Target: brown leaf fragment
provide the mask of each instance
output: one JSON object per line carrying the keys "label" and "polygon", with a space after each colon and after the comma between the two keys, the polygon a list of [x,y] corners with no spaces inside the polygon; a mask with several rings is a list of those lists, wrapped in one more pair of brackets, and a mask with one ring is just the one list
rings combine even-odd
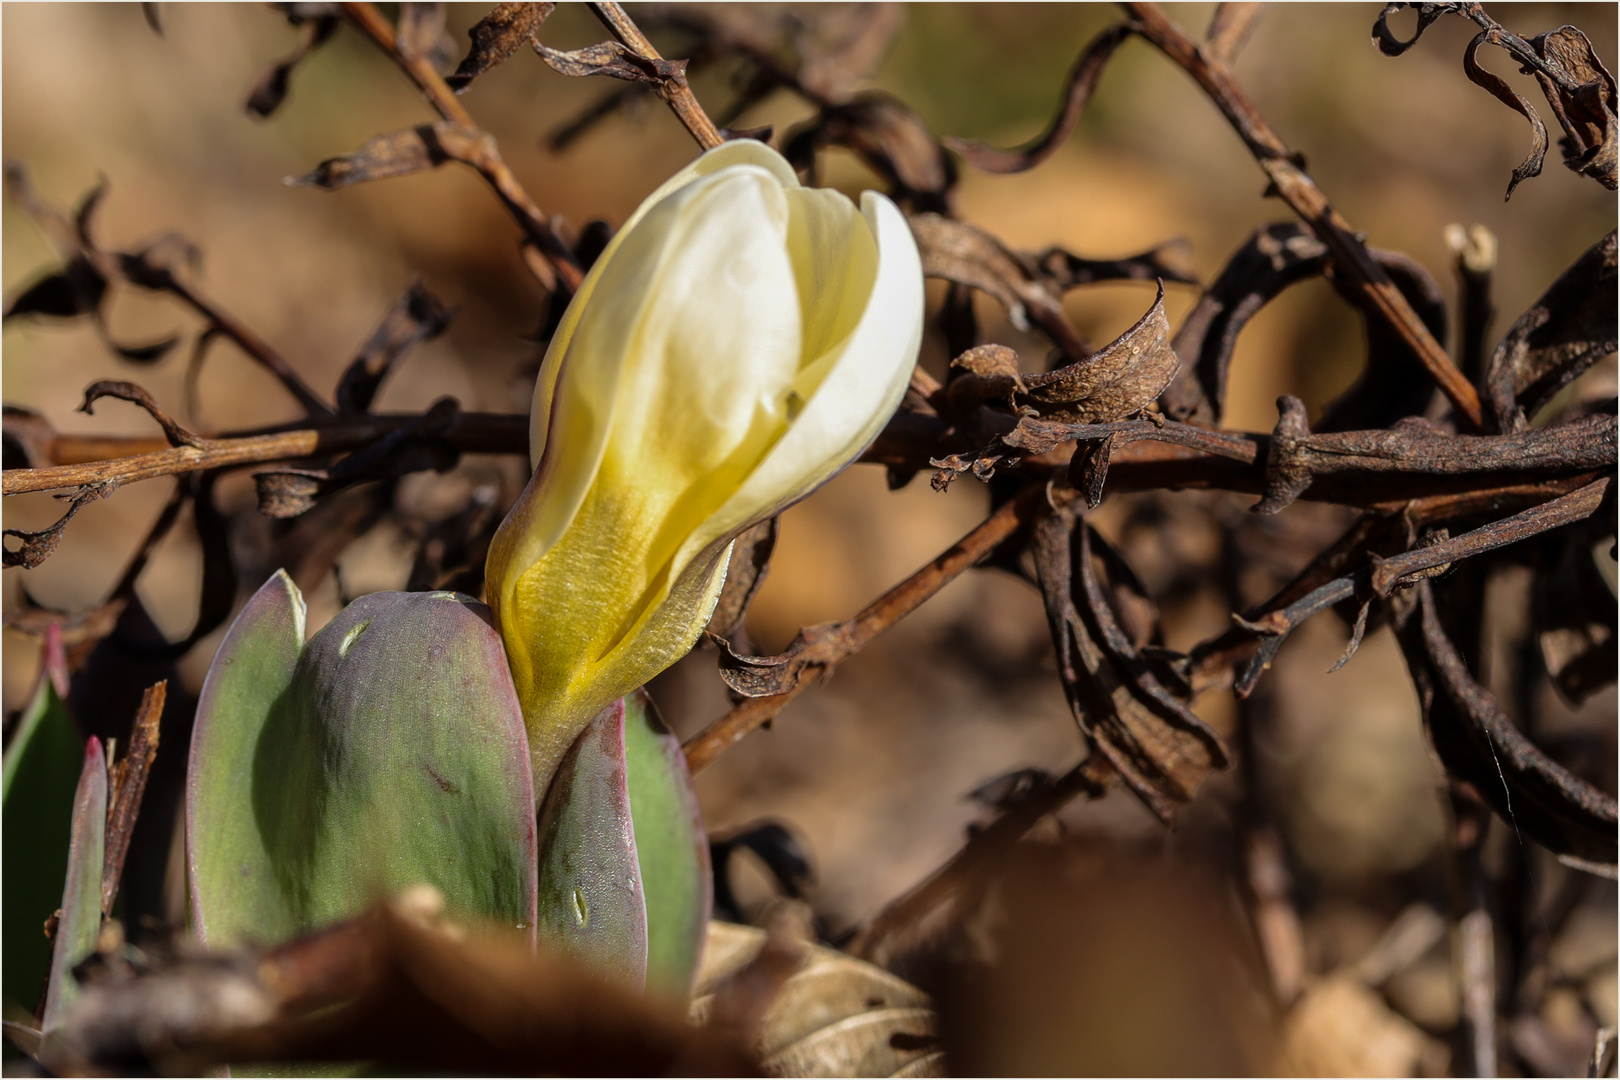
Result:
{"label": "brown leaf fragment", "polygon": [[814,1077],[859,1076],[944,1076],[937,1020],[928,995],[885,970],[832,949],[794,940],[792,932],[780,926],[796,905],[782,904],[773,912],[769,931],[712,921],[691,1013],[709,1031],[735,1031],[729,1016],[742,1011],[758,1015],[750,1040],[768,1075]]}
{"label": "brown leaf fragment", "polygon": [[1506,823],[1557,854],[1612,867],[1617,861],[1617,811],[1614,797],[1592,786],[1549,758],[1524,735],[1503,710],[1493,695],[1473,678],[1442,622],[1433,583],[1423,580],[1413,590],[1416,609],[1407,614],[1398,636],[1416,686],[1430,740],[1451,777],[1469,783]]}
{"label": "brown leaf fragment", "polygon": [[[1398,57],[1415,45],[1429,26],[1447,13],[1457,13],[1462,5],[1454,3],[1425,3],[1415,4],[1398,0],[1385,5],[1377,18],[1372,31],[1372,38],[1382,54],[1387,57]],[[1411,7],[1417,7],[1417,24],[1412,38],[1405,41],[1398,39],[1386,24],[1392,14]]]}
{"label": "brown leaf fragment", "polygon": [[977,168],[992,173],[1017,173],[1034,168],[1051,157],[1073,132],[1112,55],[1136,31],[1131,23],[1123,22],[1107,28],[1085,47],[1068,74],[1062,96],[1062,106],[1045,132],[1027,147],[1017,150],[1002,150],[974,140],[947,138],[944,144]]}
{"label": "brown leaf fragment", "polygon": [[1011,251],[992,235],[971,225],[931,213],[919,213],[908,218],[922,261],[924,274],[975,288],[995,298],[1007,311],[1009,320],[1021,330],[1029,330],[1032,321],[1040,325],[1071,358],[1076,360],[1091,353],[1063,313],[1061,299],[1041,281],[1032,261]]}
{"label": "brown leaf fragment", "polygon": [[93,403],[105,397],[111,397],[138,404],[150,414],[161,426],[171,446],[185,446],[200,448],[206,445],[206,440],[185,428],[171,418],[155,401],[145,389],[131,382],[115,380],[101,380],[86,388],[79,410],[88,415],[93,414]]}
{"label": "brown leaf fragment", "polygon": [[1093,259],[1080,256],[1056,245],[1034,255],[1033,260],[1048,285],[1063,291],[1102,281],[1131,280],[1153,281],[1159,279],[1186,284],[1200,284],[1193,267],[1190,244],[1183,238],[1174,238],[1145,252],[1116,259]]}
{"label": "brown leaf fragment", "polygon": [[1069,470],[1070,483],[1084,494],[1088,509],[1094,509],[1102,503],[1110,458],[1116,442],[1116,436],[1111,434],[1103,439],[1080,444],[1071,460]]}
{"label": "brown leaf fragment", "polygon": [[16,538],[21,542],[18,548],[4,547],[3,552],[3,566],[8,567],[19,566],[30,570],[43,563],[55,550],[67,525],[83,506],[106,496],[119,485],[115,482],[87,484],[70,495],[58,496],[69,499],[70,505],[63,517],[46,529],[33,532],[8,528],[3,530],[3,535]]}
{"label": "brown leaf fragment", "polygon": [[[292,53],[267,67],[261,74],[250,91],[245,107],[249,114],[264,119],[273,114],[286,99],[291,72],[307,55],[324,42],[335,32],[339,22],[334,5],[311,4],[307,5],[287,5],[287,18],[299,29],[299,44]],[[302,8],[317,9],[305,13]]]}
{"label": "brown leaf fragment", "polygon": [[1093,542],[1090,528],[1070,505],[1057,509],[1048,504],[1036,519],[1031,546],[1057,655],[1060,676],[1074,716],[1089,745],[1106,759],[1137,797],[1165,824],[1173,823],[1178,805],[1189,801],[1208,772],[1227,763],[1227,754],[1220,738],[1161,685],[1121,628],[1092,562]]}
{"label": "brown leaf fragment", "polygon": [[261,512],[272,518],[291,518],[311,510],[318,498],[357,484],[392,479],[417,471],[446,472],[459,461],[460,451],[446,438],[459,416],[459,404],[452,398],[442,398],[420,418],[373,441],[327,469],[285,469],[264,471],[254,474]]}
{"label": "brown leaf fragment", "polygon": [[555,3],[502,2],[498,4],[469,30],[470,49],[453,74],[447,77],[446,82],[457,93],[463,92],[475,79],[506,60],[532,38],[544,21],[555,9]]}
{"label": "brown leaf fragment", "polygon": [[1196,419],[1213,424],[1219,421],[1223,411],[1228,366],[1240,331],[1261,308],[1290,285],[1320,274],[1327,261],[1327,247],[1298,222],[1278,222],[1259,227],[1231,257],[1186,318],[1174,339],[1173,348],[1186,362],[1165,393],[1163,402],[1167,415],[1178,420]]}
{"label": "brown leaf fragment", "polygon": [[453,61],[456,52],[454,44],[445,31],[445,5],[441,2],[405,2],[400,4],[396,32],[396,40],[401,56],[408,60],[423,60],[437,72]]}
{"label": "brown leaf fragment", "polygon": [[494,139],[487,133],[439,121],[371,138],[352,154],[324,160],[311,173],[285,181],[291,185],[312,185],[331,191],[359,182],[403,176],[437,167],[453,159],[473,164],[483,155],[494,155]]}
{"label": "brown leaf fragment", "polygon": [[723,638],[731,637],[741,624],[751,601],[764,581],[777,538],[778,519],[773,517],[745,531],[735,541],[721,594],[707,626],[707,633]]}
{"label": "brown leaf fragment", "polygon": [[815,170],[815,151],[830,144],[848,148],[890,183],[894,197],[910,204],[914,212],[948,212],[948,193],[957,180],[954,165],[933,133],[914,111],[897,99],[877,91],[867,91],[842,104],[824,106],[818,116],[786,137],[783,154],[798,167]]}
{"label": "brown leaf fragment", "polygon": [[3,317],[7,321],[16,316],[41,316],[57,318],[72,318],[97,312],[107,289],[107,280],[91,261],[83,255],[77,255],[60,271],[46,276],[34,282],[6,306]]}
{"label": "brown leaf fragment", "polygon": [[336,394],[336,403],[340,414],[360,413],[369,410],[376,393],[393,366],[418,344],[440,336],[449,325],[455,313],[429,292],[421,282],[417,280],[400,296],[340,379]]}
{"label": "brown leaf fragment", "polygon": [[951,377],[946,392],[946,410],[951,415],[966,415],[976,405],[993,403],[1014,407],[1015,394],[1027,390],[1018,369],[1018,359],[1015,351],[1002,345],[988,344],[967,350],[951,361]]}
{"label": "brown leaf fragment", "polygon": [[1560,389],[1600,359],[1617,351],[1617,322],[1615,295],[1617,276],[1616,232],[1612,231],[1587,251],[1516,321],[1490,359],[1486,377],[1486,388],[1500,428],[1507,432],[1521,429]]}
{"label": "brown leaf fragment", "polygon": [[1513,90],[1505,80],[1480,66],[1477,59],[1478,50],[1482,45],[1496,42],[1491,30],[1484,30],[1471,40],[1464,53],[1463,62],[1465,73],[1470,80],[1522,115],[1530,123],[1532,131],[1532,147],[1528,156],[1513,171],[1504,199],[1510,199],[1515,188],[1525,179],[1538,176],[1542,169],[1548,145],[1548,136],[1546,126],[1529,102]]}
{"label": "brown leaf fragment", "polygon": [[561,74],[572,77],[603,76],[660,87],[671,81],[684,81],[687,61],[645,57],[617,41],[609,41],[571,51],[554,50],[535,41],[531,46],[547,65]]}
{"label": "brown leaf fragment", "polygon": [[1173,379],[1179,367],[1163,305],[1164,285],[1160,280],[1155,301],[1146,314],[1115,341],[1089,356],[1052,372],[1025,376],[1026,400],[1044,417],[1078,424],[1101,423],[1125,419],[1150,405]]}
{"label": "brown leaf fragment", "polygon": [[1620,144],[1616,131],[1616,81],[1599,59],[1589,39],[1574,26],[1564,26],[1530,39],[1529,44],[1540,56],[1553,74],[1531,68],[1565,134],[1560,143],[1568,169],[1592,177],[1611,190],[1616,188]]}

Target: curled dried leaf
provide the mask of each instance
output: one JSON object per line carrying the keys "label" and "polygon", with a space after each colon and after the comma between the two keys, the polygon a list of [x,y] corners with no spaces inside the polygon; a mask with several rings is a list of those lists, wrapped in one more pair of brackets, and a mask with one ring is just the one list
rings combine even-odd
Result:
{"label": "curled dried leaf", "polygon": [[[291,54],[273,63],[263,71],[250,91],[245,107],[250,115],[266,119],[279,108],[288,93],[291,73],[312,51],[326,41],[336,31],[339,21],[333,5],[287,5],[287,17],[299,29],[299,44]],[[303,12],[300,8],[317,9],[311,12]]]}
{"label": "curled dried leaf", "polygon": [[506,60],[532,37],[555,8],[555,3],[501,2],[469,30],[470,51],[446,82],[457,93],[464,91],[475,79]]}
{"label": "curled dried leaf", "polygon": [[1486,374],[1486,387],[1500,427],[1507,432],[1524,428],[1529,418],[1545,405],[1560,389],[1600,359],[1617,350],[1617,316],[1614,300],[1617,277],[1616,233],[1612,230],[1565,271],[1512,327],[1491,358]]}
{"label": "curled dried leaf", "polygon": [[561,74],[573,77],[603,76],[660,87],[671,82],[684,83],[687,61],[647,57],[616,41],[605,42],[572,51],[554,50],[535,41],[531,46],[547,65]]}
{"label": "curled dried leaf", "polygon": [[394,365],[419,343],[432,339],[444,333],[455,313],[430,293],[421,282],[417,280],[400,296],[340,379],[336,394],[336,403],[340,413],[355,413],[368,411],[378,389]]}
{"label": "curled dried leaf", "polygon": [[475,164],[484,157],[495,155],[493,138],[487,133],[448,122],[423,125],[375,137],[351,154],[322,161],[315,169],[302,177],[288,178],[287,184],[316,186],[329,191],[366,181],[403,176],[437,167],[452,159]]}
{"label": "curled dried leaf", "polygon": [[1154,304],[1130,329],[1100,351],[1053,372],[1024,376],[1027,401],[1044,417],[1077,424],[1102,423],[1125,419],[1150,405],[1173,379],[1179,367],[1163,305],[1164,285],[1160,280]]}

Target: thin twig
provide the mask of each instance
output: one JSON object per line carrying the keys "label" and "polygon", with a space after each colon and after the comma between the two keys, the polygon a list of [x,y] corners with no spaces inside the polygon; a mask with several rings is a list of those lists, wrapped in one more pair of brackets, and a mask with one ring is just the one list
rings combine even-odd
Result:
{"label": "thin twig", "polygon": [[191,286],[170,274],[165,289],[209,320],[212,328],[235,344],[250,357],[275,375],[282,384],[300,403],[310,416],[328,416],[334,414],[334,408],[319,396],[277,351],[248,327]]}
{"label": "thin twig", "polygon": [[[210,469],[310,457],[353,450],[423,419],[419,414],[348,416],[331,425],[301,428],[235,438],[203,439],[200,446],[180,446],[123,457],[32,469],[6,469],[0,482],[0,494],[8,495],[75,488],[95,484],[119,485],[166,475],[174,475]],[[467,453],[527,453],[527,418],[519,415],[467,413],[458,415],[443,436],[454,448]],[[133,445],[150,446],[153,440],[129,440]],[[100,440],[97,449],[113,440]]]}
{"label": "thin twig", "polygon": [[[388,55],[415,84],[443,119],[475,131],[481,130],[443,78],[426,57],[408,55],[400,48],[394,28],[380,13],[374,4],[362,1],[343,3],[343,12],[350,22]],[[539,248],[570,293],[576,292],[584,277],[578,262],[503,160],[497,156],[491,161],[472,163],[490,184],[524,232]]]}
{"label": "thin twig", "polygon": [[[707,151],[722,144],[724,138],[692,93],[683,73],[677,73],[673,78],[662,81],[656,90],[702,148]],[[590,4],[593,11],[622,44],[650,60],[662,59],[659,53],[620,5],[612,0],[603,0]]]}
{"label": "thin twig", "polygon": [[826,643],[786,693],[748,699],[683,744],[689,769],[696,774],[749,733],[772,719],[795,697],[812,683],[814,672],[825,673],[907,615],[1025,525],[1045,495],[1044,486],[1036,485],[1010,500],[941,555],[883,595],[849,621],[818,629],[817,640]]}
{"label": "thin twig", "polygon": [[1139,25],[1138,32],[1189,73],[1227,118],[1271,180],[1277,192],[1332,252],[1337,269],[1360,290],[1364,305],[1384,318],[1409,346],[1468,425],[1476,431],[1484,427],[1484,417],[1477,392],[1430,333],[1398,288],[1301,166],[1298,158],[1263,120],[1224,67],[1165,16],[1155,3],[1129,2],[1123,5]]}
{"label": "thin twig", "polygon": [[104,916],[109,915],[116,899],[130,842],[141,805],[151,766],[159,746],[159,727],[166,700],[167,680],[162,680],[148,688],[144,693],[133,727],[129,745],[122,758],[110,770],[110,786],[101,889],[102,894],[101,909]]}

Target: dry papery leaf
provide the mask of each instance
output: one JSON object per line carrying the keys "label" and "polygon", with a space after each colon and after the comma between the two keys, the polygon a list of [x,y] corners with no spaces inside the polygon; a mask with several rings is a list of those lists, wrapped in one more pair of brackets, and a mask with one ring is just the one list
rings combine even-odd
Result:
{"label": "dry papery leaf", "polygon": [[779,965],[781,982],[759,1020],[754,1043],[766,1070],[773,1075],[809,1077],[858,1076],[944,1076],[944,1056],[939,1044],[937,1021],[927,994],[886,971],[832,949],[801,942],[785,945],[763,929],[712,921],[690,1013],[695,1022],[715,1024],[744,980],[760,977],[761,969],[774,962]]}

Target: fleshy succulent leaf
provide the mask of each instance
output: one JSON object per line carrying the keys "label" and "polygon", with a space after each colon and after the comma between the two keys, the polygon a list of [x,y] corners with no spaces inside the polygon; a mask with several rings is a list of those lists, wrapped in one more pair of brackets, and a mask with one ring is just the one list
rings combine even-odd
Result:
{"label": "fleshy succulent leaf", "polygon": [[647,912],[647,983],[649,990],[685,1001],[698,966],[712,906],[712,878],[707,837],[689,770],[678,738],[663,724],[646,692],[639,690],[625,699],[624,743],[635,845]]}
{"label": "fleshy succulent leaf", "polygon": [[60,902],[67,867],[75,792],[82,766],[83,746],[60,690],[67,684],[59,631],[53,628],[48,638],[39,685],[23,713],[3,760],[3,838],[0,843],[3,854],[3,944],[4,998],[32,1010],[49,968],[52,947],[40,929]]}
{"label": "fleshy succulent leaf", "polygon": [[526,735],[501,646],[484,606],[455,593],[378,593],[361,597],[301,646],[302,602],[290,579],[279,573],[250,602],[223,644],[205,685],[193,745],[189,822],[194,916],[199,932],[211,945],[274,940],[357,913],[380,897],[424,881],[441,891],[450,910],[525,928],[535,926],[536,828]]}
{"label": "fleshy succulent leaf", "polygon": [[254,813],[251,791],[255,756],[276,705],[287,691],[303,642],[305,608],[301,594],[285,571],[278,571],[246,604],[223,640],[203,686],[197,710],[188,771],[187,827],[191,918],[201,940],[217,946],[283,940],[299,929],[273,886],[274,874]]}
{"label": "fleshy succulent leaf", "polygon": [[108,782],[106,762],[100,741],[92,737],[86,742],[80,778],[74,799],[67,871],[61,901],[61,915],[56,929],[42,1027],[48,1040],[80,991],[72,969],[94,951],[101,926],[101,891],[108,798]]}
{"label": "fleshy succulent leaf", "polygon": [[640,988],[645,983],[648,957],[648,919],[632,821],[625,744],[626,709],[623,699],[602,709],[570,747],[555,773],[541,810],[539,936],[543,943],[566,950],[627,983]]}

